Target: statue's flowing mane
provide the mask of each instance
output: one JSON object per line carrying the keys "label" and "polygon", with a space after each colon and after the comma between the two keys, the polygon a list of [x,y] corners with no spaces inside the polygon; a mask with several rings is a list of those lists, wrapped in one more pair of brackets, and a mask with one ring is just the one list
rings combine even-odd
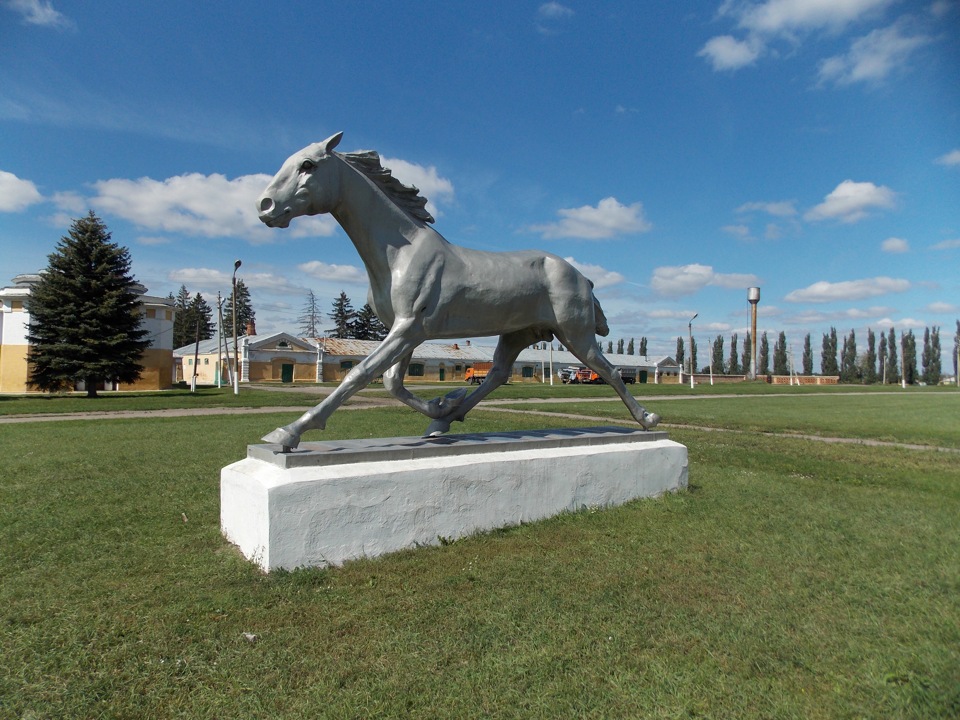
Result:
{"label": "statue's flowing mane", "polygon": [[387,196],[400,208],[416,219],[433,224],[436,220],[425,208],[428,199],[419,194],[419,189],[414,186],[407,186],[393,176],[391,170],[382,166],[379,154],[375,151],[359,151],[348,153],[337,153],[350,165],[377,183]]}

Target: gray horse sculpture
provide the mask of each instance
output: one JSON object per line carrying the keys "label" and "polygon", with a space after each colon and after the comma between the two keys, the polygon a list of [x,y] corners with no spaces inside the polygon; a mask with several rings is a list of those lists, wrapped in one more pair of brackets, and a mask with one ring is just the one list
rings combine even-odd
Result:
{"label": "gray horse sculpture", "polygon": [[[555,337],[614,388],[638,423],[646,429],[657,425],[659,417],[646,411],[629,392],[616,371],[600,351],[595,335],[607,336],[609,328],[590,281],[561,257],[537,251],[483,252],[451,244],[428,224],[435,222],[417,188],[403,185],[382,165],[376,152],[335,153],[343,133],[337,133],[324,141],[307,147],[288,158],[258,201],[259,218],[268,226],[286,228],[295,216],[331,213],[354,243],[370,278],[369,304],[390,332],[370,355],[356,366],[325,400],[292,423],[265,436],[264,441],[280,444],[285,452],[297,446],[304,431],[324,428],[328,418],[344,401],[382,374],[385,387],[395,398],[432,419],[425,435],[441,435],[508,378],[513,364],[523,348]],[[483,383],[470,394],[464,388],[425,402],[402,385],[413,351],[425,340],[500,335],[492,367]]]}

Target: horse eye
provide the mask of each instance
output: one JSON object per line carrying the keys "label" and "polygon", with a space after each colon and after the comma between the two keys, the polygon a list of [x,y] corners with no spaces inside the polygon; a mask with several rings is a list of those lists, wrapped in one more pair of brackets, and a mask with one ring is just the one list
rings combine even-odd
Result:
{"label": "horse eye", "polygon": [[309,172],[316,168],[316,164],[312,160],[306,159],[301,163],[300,170],[305,172]]}

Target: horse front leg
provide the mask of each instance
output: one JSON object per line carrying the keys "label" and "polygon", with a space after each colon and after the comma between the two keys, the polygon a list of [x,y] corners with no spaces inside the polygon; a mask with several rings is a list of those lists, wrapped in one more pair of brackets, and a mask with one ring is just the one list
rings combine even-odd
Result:
{"label": "horse front leg", "polygon": [[303,433],[312,429],[324,429],[327,420],[337,408],[358,391],[367,386],[373,379],[382,374],[406,355],[410,354],[425,339],[422,330],[412,322],[397,321],[382,343],[346,376],[339,386],[319,404],[288,425],[277,429],[262,438],[265,442],[282,445],[282,451],[287,452],[298,446]]}

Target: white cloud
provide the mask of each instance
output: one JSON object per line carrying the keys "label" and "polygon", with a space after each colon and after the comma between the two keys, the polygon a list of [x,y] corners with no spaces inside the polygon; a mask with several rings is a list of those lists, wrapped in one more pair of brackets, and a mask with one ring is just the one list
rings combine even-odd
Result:
{"label": "white cloud", "polygon": [[704,57],[709,60],[714,70],[718,71],[729,70],[736,70],[754,63],[761,54],[762,44],[755,42],[738,40],[730,35],[715,36],[707,41],[697,54],[698,57]]}
{"label": "white cloud", "polygon": [[948,166],[960,166],[960,149],[955,149],[936,159],[936,163]]}
{"label": "white cloud", "polygon": [[890,208],[894,206],[897,193],[885,186],[877,186],[870,182],[857,182],[850,180],[844,180],[832,192],[825,197],[824,201],[807,212],[803,217],[809,221],[833,219],[846,223],[852,223],[863,219],[872,208]]}
{"label": "white cloud", "polygon": [[85,212],[89,205],[86,199],[76,192],[69,191],[55,192],[51,199],[57,207],[57,208],[65,213],[72,213],[77,214]]}
{"label": "white cloud", "polygon": [[63,29],[72,28],[74,23],[61,13],[53,8],[50,0],[6,0],[5,5],[22,16],[24,23],[41,26]]}
{"label": "white cloud", "polygon": [[436,203],[453,201],[454,189],[452,182],[438,174],[436,167],[432,166],[427,167],[399,159],[381,157],[381,163],[385,168],[390,168],[393,175],[404,184],[416,186],[428,200],[426,208],[434,217],[439,217],[443,214],[438,208]]}
{"label": "white cloud", "polygon": [[942,301],[938,301],[929,304],[925,309],[929,312],[939,314],[951,314],[960,312],[960,306]]}
{"label": "white cloud", "polygon": [[728,274],[716,273],[711,266],[695,264],[680,266],[667,266],[656,268],[653,273],[650,285],[659,294],[667,296],[676,296],[692,294],[708,286],[713,286],[731,289],[742,289],[760,284],[758,277],[752,274]]}
{"label": "white cloud", "polygon": [[[206,175],[192,173],[158,181],[147,177],[135,180],[117,179],[98,181],[94,186],[98,194],[90,201],[97,209],[123,218],[143,228],[203,237],[239,237],[258,244],[281,239],[276,230],[269,229],[259,221],[255,205],[257,198],[271,180],[270,176],[262,174],[247,175],[231,180],[220,174]],[[297,218],[291,228],[293,237],[325,236],[333,234],[335,222],[328,216]]]}
{"label": "white cloud", "polygon": [[19,178],[12,173],[0,170],[0,212],[19,212],[34,204],[42,201],[43,197],[39,192],[33,182]]}
{"label": "white cloud", "polygon": [[735,237],[742,240],[746,240],[750,238],[750,231],[748,226],[740,224],[738,225],[729,225],[721,227],[722,231]]}
{"label": "white cloud", "polygon": [[783,232],[780,226],[774,223],[768,223],[766,226],[764,235],[765,239],[772,240],[778,240],[783,236]]}
{"label": "white cloud", "polygon": [[597,289],[609,287],[623,282],[625,278],[621,273],[603,268],[602,266],[577,262],[573,257],[566,257],[565,260],[572,265],[585,276],[592,281]]}
{"label": "white cloud", "polygon": [[960,239],[953,239],[949,240],[946,240],[935,244],[931,246],[931,249],[936,250],[944,250],[955,249],[960,248]]}
{"label": "white cloud", "polygon": [[573,16],[574,11],[558,2],[552,1],[540,5],[538,9],[538,15],[544,18],[564,18]]}
{"label": "white cloud", "polygon": [[788,201],[764,202],[751,202],[745,203],[736,209],[736,213],[745,213],[749,212],[760,211],[776,217],[791,217],[797,214],[794,200],[786,200]]}
{"label": "white cloud", "polygon": [[530,230],[541,233],[543,238],[550,239],[566,237],[595,240],[610,238],[619,235],[649,231],[652,227],[643,214],[642,203],[638,202],[625,206],[611,196],[600,201],[596,207],[590,206],[559,210],[558,214],[563,218],[559,222],[532,226]]}
{"label": "white cloud", "polygon": [[867,35],[852,42],[848,54],[829,57],[820,63],[819,76],[821,82],[833,82],[839,85],[847,85],[859,82],[876,82],[884,79],[895,69],[902,68],[907,62],[911,54],[919,48],[931,42],[931,38],[924,35],[906,35],[900,22],[889,27],[874,30]]}
{"label": "white cloud", "polygon": [[320,261],[311,261],[297,265],[300,271],[316,279],[354,284],[364,284],[368,282],[367,273],[362,269],[354,266],[346,265],[327,264]]}
{"label": "white cloud", "polygon": [[148,246],[156,246],[168,244],[172,242],[170,238],[161,236],[138,236],[135,240],[138,244]]}
{"label": "white cloud", "polygon": [[857,300],[908,291],[912,285],[907,280],[884,277],[876,277],[867,279],[831,283],[826,281],[817,282],[803,289],[795,290],[786,295],[785,300],[789,302],[805,302],[820,303]]}
{"label": "white cloud", "polygon": [[827,29],[836,32],[853,23],[891,4],[894,0],[769,0],[761,3],[739,3],[731,4],[731,8],[740,16],[739,26],[753,32],[773,35],[794,33],[798,31]]}
{"label": "white cloud", "polygon": [[900,254],[908,252],[910,248],[908,241],[901,238],[891,237],[883,241],[881,245],[882,252],[896,254]]}
{"label": "white cloud", "polygon": [[[215,297],[217,291],[222,290],[225,295],[230,292],[232,285],[232,271],[221,270],[206,268],[179,268],[169,272],[168,279],[184,285],[191,289],[197,288],[202,292]],[[238,279],[242,279],[245,285],[252,290],[261,290],[298,295],[304,292],[305,288],[292,284],[285,277],[272,273],[245,272],[242,268],[237,275]]]}

